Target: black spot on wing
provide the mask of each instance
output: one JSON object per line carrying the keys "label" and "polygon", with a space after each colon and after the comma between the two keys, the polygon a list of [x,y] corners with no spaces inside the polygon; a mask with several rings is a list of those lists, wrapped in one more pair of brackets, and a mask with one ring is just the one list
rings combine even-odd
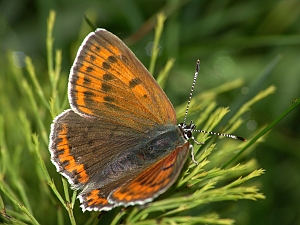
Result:
{"label": "black spot on wing", "polygon": [[104,101],[109,102],[115,102],[115,99],[114,98],[109,96],[105,96],[104,99]]}
{"label": "black spot on wing", "polygon": [[103,75],[103,79],[106,81],[109,81],[114,79],[114,76],[111,74],[108,73]]}
{"label": "black spot on wing", "polygon": [[93,67],[89,66],[86,67],[86,72],[89,73],[93,71],[95,69]]}
{"label": "black spot on wing", "polygon": [[140,84],[141,83],[140,79],[136,78],[132,79],[129,83],[129,87],[132,89],[136,86]]}
{"label": "black spot on wing", "polygon": [[101,90],[107,92],[108,92],[112,89],[111,85],[104,83],[102,83]]}
{"label": "black spot on wing", "polygon": [[91,91],[84,91],[83,93],[84,97],[84,101],[86,105],[90,105],[87,103],[91,102],[95,102],[94,101],[92,98],[94,97],[94,93]]}
{"label": "black spot on wing", "polygon": [[109,56],[108,59],[109,62],[112,63],[116,63],[117,62],[117,58],[114,56]]}
{"label": "black spot on wing", "polygon": [[102,67],[107,70],[111,68],[110,63],[109,63],[106,61],[102,63]]}
{"label": "black spot on wing", "polygon": [[91,79],[89,77],[85,76],[83,77],[84,81],[84,85],[87,86],[91,84]]}
{"label": "black spot on wing", "polygon": [[90,55],[90,60],[93,61],[96,59],[95,55]]}

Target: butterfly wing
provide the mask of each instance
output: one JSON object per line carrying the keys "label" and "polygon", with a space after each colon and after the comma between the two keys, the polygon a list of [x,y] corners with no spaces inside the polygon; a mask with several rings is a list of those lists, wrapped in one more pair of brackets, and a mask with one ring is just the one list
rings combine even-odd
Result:
{"label": "butterfly wing", "polygon": [[[137,143],[141,142],[142,143],[147,141],[145,135],[136,133],[137,131],[110,121],[105,121],[94,118],[86,118],[77,114],[72,110],[67,110],[57,117],[51,127],[50,143],[49,146],[51,154],[51,159],[57,170],[65,176],[75,189],[83,189],[89,183],[93,182],[98,179],[97,174],[104,170],[107,165],[120,156],[120,153],[124,155],[127,152],[136,147]],[[105,177],[99,179],[104,183]]]}
{"label": "butterfly wing", "polygon": [[87,116],[105,117],[110,119],[118,118],[119,123],[134,128],[138,130],[142,128],[155,126],[157,124],[176,124],[176,116],[174,108],[167,97],[152,76],[132,52],[117,36],[103,29],[99,29],[94,32],[90,33],[85,39],[78,52],[70,74],[69,83],[69,99],[72,109],[82,115]]}
{"label": "butterfly wing", "polygon": [[149,167],[128,183],[114,191],[109,197],[109,202],[113,202],[119,205],[143,204],[147,202],[151,201],[159,195],[165,192],[176,180],[179,175],[188,155],[190,143],[186,142],[183,146],[179,147],[166,157],[167,158],[162,159],[153,165]]}
{"label": "butterfly wing", "polygon": [[[179,147],[169,155],[158,162],[137,174],[136,172],[133,180],[131,175],[127,176],[118,181],[118,185],[110,184],[109,187],[110,191],[113,186],[117,187],[108,197],[107,195],[106,187],[91,190],[80,195],[81,207],[85,210],[98,210],[96,211],[108,210],[116,206],[123,205],[125,206],[137,204],[143,204],[152,201],[154,198],[163,193],[174,183],[179,175],[188,155],[189,149],[189,143],[185,143],[182,147]],[[123,186],[119,187],[121,182],[125,182]],[[127,181],[131,179],[128,183]]]}

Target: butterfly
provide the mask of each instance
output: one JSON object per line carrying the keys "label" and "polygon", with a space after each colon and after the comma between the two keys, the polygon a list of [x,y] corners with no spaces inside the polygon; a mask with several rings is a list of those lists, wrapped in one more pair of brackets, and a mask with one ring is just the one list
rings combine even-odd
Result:
{"label": "butterfly", "polygon": [[[192,133],[197,130],[194,124],[177,123],[176,113],[170,101],[153,77],[125,44],[118,37],[104,29],[97,29],[86,37],[80,47],[70,72],[68,84],[68,97],[71,108],[63,112],[54,119],[51,128],[49,146],[52,161],[58,172],[67,178],[72,188],[81,191],[78,196],[83,211],[107,211],[118,206],[141,205],[151,201],[164,192],[176,181],[184,165],[192,147],[189,139],[193,139]],[[244,140],[234,135],[226,135],[236,139]],[[200,63],[198,60],[196,71],[197,75]]]}

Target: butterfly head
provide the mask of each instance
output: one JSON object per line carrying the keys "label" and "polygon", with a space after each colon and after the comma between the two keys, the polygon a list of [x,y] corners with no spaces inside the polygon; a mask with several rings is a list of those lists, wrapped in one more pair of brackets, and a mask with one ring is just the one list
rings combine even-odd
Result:
{"label": "butterfly head", "polygon": [[178,124],[178,126],[182,132],[185,139],[188,140],[193,137],[193,133],[196,129],[196,125],[195,125],[192,120],[189,125],[184,123],[182,123]]}

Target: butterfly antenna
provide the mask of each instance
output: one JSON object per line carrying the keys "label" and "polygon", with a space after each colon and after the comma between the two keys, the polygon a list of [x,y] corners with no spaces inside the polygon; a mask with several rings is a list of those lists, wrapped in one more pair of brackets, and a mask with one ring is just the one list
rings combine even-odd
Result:
{"label": "butterfly antenna", "polygon": [[193,93],[197,79],[200,68],[200,60],[198,59],[196,63],[196,67],[193,81],[186,109],[184,118],[183,123],[180,124],[187,133],[187,139],[189,138],[193,138],[195,142],[195,143],[200,144],[202,143],[196,141],[189,132],[194,132],[205,133],[207,134],[221,136],[234,139],[244,141],[245,143],[246,139],[242,138],[242,137],[231,134],[227,134],[209,131],[202,130],[198,130],[194,129],[197,127],[193,124],[192,120],[190,125],[186,125],[187,116],[189,109]]}
{"label": "butterfly antenna", "polygon": [[200,68],[200,60],[198,59],[196,63],[196,67],[193,81],[191,89],[189,98],[188,100],[186,109],[184,118],[183,123],[184,124],[186,124],[187,115],[188,113],[190,104],[192,97],[196,82]]}
{"label": "butterfly antenna", "polygon": [[[207,134],[221,136],[230,138],[243,141],[245,142],[247,140],[243,138],[242,137],[231,134],[227,134],[215,132],[202,130],[198,130],[194,129],[196,128],[192,121],[191,120],[191,124],[185,127],[192,130],[192,132],[206,133]],[[191,89],[189,98],[188,100],[186,109],[184,119],[182,124],[186,124],[187,116],[189,109],[193,93],[197,79],[200,68],[200,60],[198,59],[196,63],[196,67],[193,81]],[[197,143],[197,142],[195,139],[194,141]],[[192,127],[193,126],[195,127]]]}
{"label": "butterfly antenna", "polygon": [[202,130],[193,130],[193,132],[205,133],[207,134],[221,136],[234,139],[243,141],[244,142],[248,141],[245,138],[231,134],[227,134],[215,132],[208,131]]}

